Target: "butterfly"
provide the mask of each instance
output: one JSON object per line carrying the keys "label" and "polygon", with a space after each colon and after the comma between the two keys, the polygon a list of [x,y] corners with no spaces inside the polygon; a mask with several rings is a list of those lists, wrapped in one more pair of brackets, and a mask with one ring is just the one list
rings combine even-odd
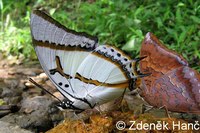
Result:
{"label": "butterfly", "polygon": [[138,72],[136,66],[140,58],[132,59],[122,51],[113,46],[105,45],[99,45],[98,39],[85,33],[81,32],[76,32],[67,28],[49,16],[45,13],[39,10],[34,10],[31,15],[31,23],[30,21],[32,39],[33,45],[40,63],[43,69],[58,90],[65,98],[58,106],[59,108],[63,109],[84,110],[107,102],[119,98],[126,91],[126,87],[132,90],[137,87],[136,86],[137,79],[145,75]]}
{"label": "butterfly", "polygon": [[200,74],[196,71],[189,67],[188,62],[180,55],[174,51],[170,50],[161,43],[152,33],[148,33],[143,41],[140,53],[140,56],[146,56],[146,58],[140,62],[140,68],[141,72],[151,73],[151,75],[142,79],[142,90],[141,95],[144,99],[146,101],[151,105],[155,107],[161,107],[165,106],[168,110],[178,112],[185,112],[189,113],[200,114]]}

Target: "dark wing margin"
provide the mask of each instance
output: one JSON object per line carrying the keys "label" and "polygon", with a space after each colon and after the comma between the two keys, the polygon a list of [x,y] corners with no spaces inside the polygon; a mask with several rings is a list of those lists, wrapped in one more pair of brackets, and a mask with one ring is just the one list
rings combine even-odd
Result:
{"label": "dark wing margin", "polygon": [[[91,50],[95,49],[98,45],[98,38],[90,35],[84,32],[78,32],[71,30],[67,28],[63,25],[58,22],[42,11],[38,10],[34,10],[31,15],[31,24],[30,22],[31,28],[31,32],[34,45],[40,45],[43,41],[43,44],[48,42],[49,43],[54,45],[63,46],[67,46],[76,47],[74,48],[80,47],[87,50]],[[74,42],[74,43],[72,42],[73,40]]]}
{"label": "dark wing margin", "polygon": [[[98,39],[85,33],[81,32],[77,32],[69,29],[64,26],[58,22],[42,11],[38,10],[36,10],[32,12],[31,16],[31,20],[30,24],[31,28],[31,33],[34,47],[39,60],[42,67],[47,75],[57,88],[64,96],[69,98],[69,99],[73,100],[72,96],[70,95],[75,95],[73,91],[73,84],[75,83],[74,79],[69,78],[69,79],[59,73],[52,74],[51,71],[57,68],[56,57],[59,57],[60,61],[60,65],[63,69],[63,73],[64,73],[70,77],[74,77],[74,74],[83,60],[84,60],[86,56],[98,46]],[[59,85],[61,84],[58,83],[69,84],[70,86],[65,88],[65,87]]]}

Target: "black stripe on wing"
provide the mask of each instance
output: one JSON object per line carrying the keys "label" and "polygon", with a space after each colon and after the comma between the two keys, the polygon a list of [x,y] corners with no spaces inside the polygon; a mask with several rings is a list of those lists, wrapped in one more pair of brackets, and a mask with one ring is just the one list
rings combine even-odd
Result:
{"label": "black stripe on wing", "polygon": [[53,24],[54,24],[58,27],[63,29],[67,32],[71,33],[78,36],[84,36],[91,39],[91,40],[95,40],[93,41],[98,42],[98,38],[90,35],[84,32],[77,32],[73,30],[71,30],[67,28],[63,25],[61,24],[57,21],[48,15],[44,12],[40,10],[35,10],[31,13],[36,14],[41,17]]}
{"label": "black stripe on wing", "polygon": [[[35,45],[40,45],[47,46],[48,44],[52,44],[56,46],[58,46],[58,50],[59,48],[59,46],[62,46],[69,47],[67,46],[74,47],[78,46],[76,47],[84,48],[90,50],[91,50],[95,49],[98,45],[98,38],[90,35],[84,32],[77,32],[73,30],[71,30],[67,28],[51,17],[45,13],[39,10],[34,10],[31,15],[31,31],[34,44]],[[48,36],[49,32],[46,32],[46,29],[42,29],[41,24],[45,24],[43,23],[48,22],[52,26],[58,28],[61,34],[61,35],[66,33],[69,34],[74,35],[72,36],[68,35],[69,39],[69,41],[65,41],[66,44],[62,44],[58,42],[53,42],[49,40],[51,37],[53,38],[56,36],[52,36],[48,39],[42,38],[40,36],[40,39],[35,38],[35,36],[37,36],[43,33]],[[77,40],[79,40],[79,43],[75,44],[70,44],[70,41],[74,42],[72,40],[76,43]],[[53,28],[50,34],[50,35],[54,35],[51,33],[55,32]],[[61,33],[61,30],[65,31],[64,32],[64,33]],[[60,38],[55,38],[58,39]],[[48,24],[47,25],[48,27]]]}

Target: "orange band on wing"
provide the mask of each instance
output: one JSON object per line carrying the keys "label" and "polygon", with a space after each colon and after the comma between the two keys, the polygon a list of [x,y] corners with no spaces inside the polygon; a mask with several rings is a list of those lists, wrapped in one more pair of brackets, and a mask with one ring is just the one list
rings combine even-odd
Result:
{"label": "orange band on wing", "polygon": [[129,86],[129,81],[127,81],[120,83],[117,84],[103,83],[96,80],[88,79],[84,77],[77,73],[76,72],[75,78],[80,80],[85,83],[93,84],[97,86],[102,86],[114,88],[121,88],[122,89],[130,87]]}
{"label": "orange band on wing", "polygon": [[[114,84],[99,82],[98,80],[94,80],[86,78],[82,76],[78,73],[76,73],[75,78],[85,83],[93,84],[97,86],[102,86],[114,88],[122,88],[120,89],[128,88],[129,86],[129,82],[130,84],[129,80],[127,80],[124,82],[116,84]],[[57,67],[55,69],[51,69],[50,72],[50,73],[55,74],[53,73],[57,72],[61,75],[67,79],[73,78],[73,77],[69,75],[64,73],[63,70],[62,66],[61,65],[59,56],[56,56],[56,63]]]}

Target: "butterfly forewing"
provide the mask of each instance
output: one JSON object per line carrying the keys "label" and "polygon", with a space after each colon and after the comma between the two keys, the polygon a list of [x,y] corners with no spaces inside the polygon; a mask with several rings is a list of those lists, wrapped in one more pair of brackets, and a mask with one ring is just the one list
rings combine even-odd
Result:
{"label": "butterfly forewing", "polygon": [[70,30],[66,28],[50,17],[44,13],[40,11],[34,11],[31,17],[31,30],[33,41],[34,46],[39,60],[45,72],[56,86],[59,91],[67,98],[73,103],[73,107],[81,109],[93,108],[96,104],[100,105],[111,100],[121,97],[121,96],[129,86],[129,81],[137,78],[137,73],[133,72],[135,65],[135,61],[132,61],[129,56],[125,55],[123,52],[116,48],[110,46],[104,45],[97,47],[98,43],[96,38],[90,36],[83,33],[79,33]]}
{"label": "butterfly forewing", "polygon": [[79,66],[84,59],[92,50],[96,48],[97,44],[97,39],[88,35],[84,33],[78,33],[70,30],[65,27],[44,13],[38,10],[31,13],[31,32],[34,46],[39,60],[45,72],[57,87],[62,94],[67,95],[63,90],[67,89],[67,93],[73,94],[73,89],[71,83],[70,83],[74,76]]}
{"label": "butterfly forewing", "polygon": [[[52,47],[56,48],[53,45],[57,45],[71,46],[73,47],[66,47],[66,49],[74,49],[72,48],[79,49],[75,46],[81,47],[80,51],[81,50],[85,49],[86,50],[91,50],[95,48],[96,47],[97,39],[97,38],[91,36],[84,33],[78,33],[68,29],[64,26],[59,23],[55,20],[50,17],[44,13],[38,10],[35,10],[31,15],[31,32],[34,40],[36,41],[49,42],[49,44],[53,44],[52,45]],[[59,47],[62,48],[64,47]]]}

